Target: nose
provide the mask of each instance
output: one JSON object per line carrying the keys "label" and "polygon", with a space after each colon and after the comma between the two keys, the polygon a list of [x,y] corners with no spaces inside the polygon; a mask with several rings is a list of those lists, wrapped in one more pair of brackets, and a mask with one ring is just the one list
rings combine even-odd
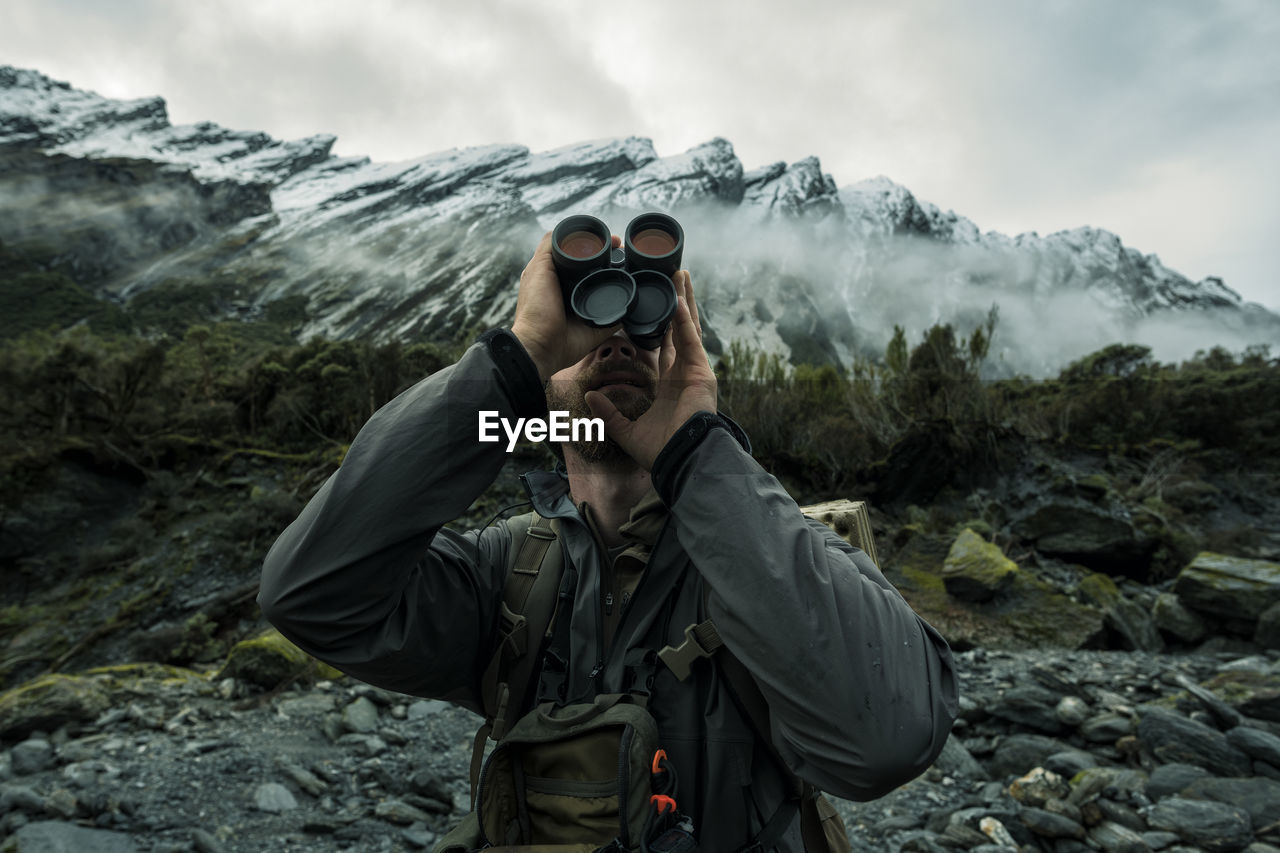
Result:
{"label": "nose", "polygon": [[595,353],[597,361],[606,361],[614,357],[620,357],[635,361],[637,353],[636,347],[623,332],[618,332],[597,347]]}

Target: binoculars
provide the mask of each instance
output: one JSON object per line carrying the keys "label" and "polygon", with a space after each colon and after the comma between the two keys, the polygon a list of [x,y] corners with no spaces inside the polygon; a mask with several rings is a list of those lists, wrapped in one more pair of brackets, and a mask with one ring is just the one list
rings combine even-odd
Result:
{"label": "binoculars", "polygon": [[660,213],[644,213],[632,220],[624,233],[623,248],[613,249],[611,232],[601,219],[587,215],[574,215],[561,220],[553,230],[552,259],[560,284],[567,317],[571,312],[591,327],[608,327],[620,323],[635,345],[651,350],[659,347],[677,307],[677,296],[672,277],[680,267],[684,243],[683,229],[674,218]]}

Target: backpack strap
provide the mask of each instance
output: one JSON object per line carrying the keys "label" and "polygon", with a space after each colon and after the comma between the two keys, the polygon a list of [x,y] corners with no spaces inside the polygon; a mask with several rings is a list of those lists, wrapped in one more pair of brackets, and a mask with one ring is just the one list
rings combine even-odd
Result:
{"label": "backpack strap", "polygon": [[[793,794],[780,804],[774,814],[755,838],[739,853],[758,853],[766,851],[778,841],[798,809],[801,814],[802,839],[807,853],[852,853],[841,823],[839,832],[829,833],[823,823],[838,815],[815,786],[803,780],[791,770],[773,743],[768,704],[749,670],[726,647],[710,617],[685,629],[685,640],[677,647],[666,646],[658,655],[681,682],[688,678],[693,661],[699,658],[715,659],[732,696],[749,721],[770,757],[789,782]],[[704,581],[702,609],[706,611],[711,588]]]}
{"label": "backpack strap", "polygon": [[558,520],[545,520],[534,511],[507,520],[510,536],[506,578],[500,610],[497,640],[492,657],[481,679],[480,689],[485,721],[475,735],[470,776],[473,808],[486,739],[498,740],[503,737],[522,710],[533,674],[539,663],[539,652],[552,624],[563,567],[563,553],[558,537]]}

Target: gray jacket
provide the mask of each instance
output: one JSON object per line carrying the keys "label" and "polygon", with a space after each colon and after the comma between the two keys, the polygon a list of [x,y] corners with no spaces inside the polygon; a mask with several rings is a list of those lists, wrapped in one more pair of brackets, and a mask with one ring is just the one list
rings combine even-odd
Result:
{"label": "gray jacket", "polygon": [[[654,463],[651,480],[669,513],[606,659],[601,659],[600,547],[571,500],[563,477],[544,473],[523,478],[537,512],[560,520],[563,551],[580,576],[570,625],[569,697],[624,689],[627,649],[679,645],[685,627],[709,613],[726,645],[752,674],[769,705],[774,746],[796,774],[838,797],[861,800],[878,797],[924,771],[944,746],[957,709],[957,682],[949,649],[938,633],[918,617],[865,554],[851,547],[822,524],[804,517],[779,482],[754,461],[727,420],[703,412],[687,422]],[[265,562],[259,602],[267,618],[302,649],[361,680],[406,694],[442,698],[478,710],[480,677],[492,654],[510,540],[504,521],[466,534],[444,528],[493,482],[505,460],[503,444],[478,442],[477,412],[494,409],[507,419],[546,414],[545,399],[533,365],[513,335],[489,332],[455,364],[418,383],[377,412],[354,439],[343,463],[273,546]],[[698,825],[702,851],[729,853],[749,841],[787,795],[787,784],[728,692],[717,667],[701,661],[683,683],[659,665],[650,705],[680,781],[680,806]],[[802,851],[798,818],[777,847]]]}

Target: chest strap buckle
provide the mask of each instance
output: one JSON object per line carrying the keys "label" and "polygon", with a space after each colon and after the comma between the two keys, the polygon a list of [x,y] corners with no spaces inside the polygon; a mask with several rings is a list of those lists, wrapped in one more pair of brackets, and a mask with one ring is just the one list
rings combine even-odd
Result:
{"label": "chest strap buckle", "polygon": [[679,681],[686,681],[690,674],[693,661],[702,658],[711,658],[724,644],[712,620],[708,619],[700,623],[688,625],[684,633],[685,640],[676,648],[668,645],[658,652],[658,657],[672,672]]}

